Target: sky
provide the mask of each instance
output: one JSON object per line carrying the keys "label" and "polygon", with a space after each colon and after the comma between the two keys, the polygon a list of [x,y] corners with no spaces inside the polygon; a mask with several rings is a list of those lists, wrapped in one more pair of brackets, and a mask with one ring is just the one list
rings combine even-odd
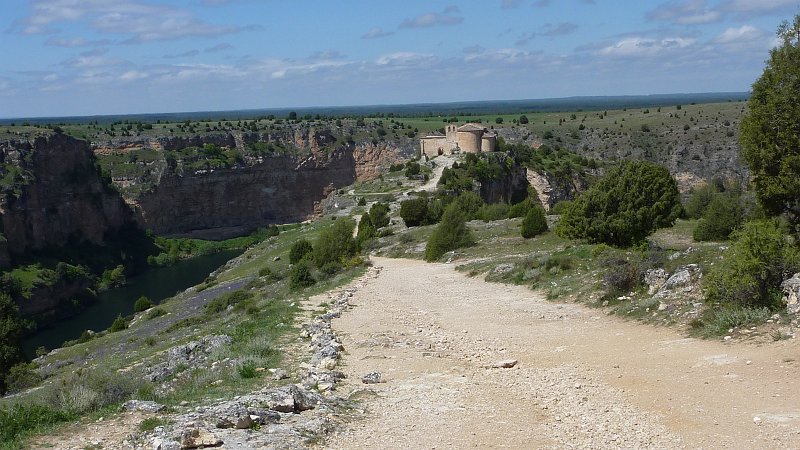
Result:
{"label": "sky", "polygon": [[573,0],[491,0],[429,1],[407,0],[3,0],[0,22],[0,108],[1,118],[225,110],[317,106],[334,106],[621,95],[747,91],[763,69],[770,48],[776,46],[775,31],[780,22],[800,13],[800,0],[675,0],[671,1]]}

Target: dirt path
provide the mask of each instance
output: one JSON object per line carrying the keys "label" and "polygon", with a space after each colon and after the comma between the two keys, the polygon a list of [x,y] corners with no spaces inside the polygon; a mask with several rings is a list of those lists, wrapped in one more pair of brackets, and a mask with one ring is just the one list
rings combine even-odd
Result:
{"label": "dirt path", "polygon": [[[325,444],[330,448],[467,448],[472,447],[553,448],[800,448],[800,394],[797,387],[800,346],[793,340],[762,344],[691,340],[672,330],[621,321],[580,305],[552,303],[523,287],[486,283],[455,272],[452,265],[374,258],[375,264],[384,268],[380,276],[355,294],[350,303],[355,307],[333,323],[347,350],[342,369],[349,379],[339,390],[360,389],[368,413]],[[361,376],[374,371],[381,372],[385,383],[362,385]],[[489,368],[493,363],[508,359],[519,360],[514,369]]]}

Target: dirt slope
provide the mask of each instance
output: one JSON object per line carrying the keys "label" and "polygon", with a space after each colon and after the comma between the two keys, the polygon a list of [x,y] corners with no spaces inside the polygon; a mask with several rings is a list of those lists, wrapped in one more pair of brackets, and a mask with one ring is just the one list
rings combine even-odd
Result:
{"label": "dirt slope", "polygon": [[[358,396],[365,399],[366,415],[326,442],[328,448],[454,448],[483,447],[524,448],[800,448],[800,394],[796,388],[799,377],[797,370],[800,347],[794,340],[764,344],[691,340],[672,330],[624,322],[578,305],[549,302],[527,288],[486,283],[455,272],[452,265],[375,258],[375,264],[385,267],[380,276],[352,297],[353,309],[333,323],[348,352],[342,369],[348,375],[347,388],[366,390]],[[367,385],[360,383],[363,374],[379,370],[385,383]],[[489,368],[494,362],[516,358],[519,364],[509,369]]]}

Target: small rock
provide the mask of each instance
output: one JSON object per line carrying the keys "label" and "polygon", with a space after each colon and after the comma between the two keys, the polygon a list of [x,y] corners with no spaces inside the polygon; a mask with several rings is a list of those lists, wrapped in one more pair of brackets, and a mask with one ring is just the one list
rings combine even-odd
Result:
{"label": "small rock", "polygon": [[289,378],[289,375],[284,369],[280,368],[276,368],[278,369],[271,370],[272,374],[272,379],[275,380],[281,380]]}
{"label": "small rock", "polygon": [[125,402],[122,407],[124,411],[138,411],[152,413],[158,412],[163,410],[165,406],[155,402],[151,401],[130,400]]}
{"label": "small rock", "polygon": [[517,359],[508,359],[506,360],[502,360],[495,363],[490,367],[494,368],[511,368],[517,365],[518,361]]}
{"label": "small rock", "polygon": [[381,383],[382,381],[382,374],[379,372],[372,372],[367,374],[362,377],[362,383],[367,384],[374,384]]}
{"label": "small rock", "polygon": [[760,425],[762,421],[762,419],[760,417],[756,416],[753,418],[753,422],[757,425]]}
{"label": "small rock", "polygon": [[280,256],[276,256],[273,258],[273,262],[276,262],[281,260],[281,257]]}
{"label": "small rock", "polygon": [[724,341],[728,341],[732,339],[732,336],[728,335],[725,335],[723,339]]}
{"label": "small rock", "polygon": [[205,429],[194,428],[189,430],[184,431],[181,438],[181,449],[184,450],[209,447],[216,447],[222,445],[224,442]]}

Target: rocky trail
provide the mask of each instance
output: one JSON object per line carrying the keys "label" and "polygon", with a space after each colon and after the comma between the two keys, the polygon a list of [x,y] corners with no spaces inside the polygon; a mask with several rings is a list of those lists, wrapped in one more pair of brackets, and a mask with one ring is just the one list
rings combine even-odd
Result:
{"label": "rocky trail", "polygon": [[365,413],[323,443],[326,448],[463,448],[478,447],[529,448],[800,448],[800,394],[795,387],[800,346],[794,341],[705,341],[686,337],[675,330],[620,320],[580,305],[551,302],[524,287],[488,283],[456,272],[451,264],[427,264],[419,261],[373,258],[384,270],[350,298],[351,309],[331,322],[346,351],[339,368],[348,376],[336,390],[343,394],[352,391],[362,400]]}

